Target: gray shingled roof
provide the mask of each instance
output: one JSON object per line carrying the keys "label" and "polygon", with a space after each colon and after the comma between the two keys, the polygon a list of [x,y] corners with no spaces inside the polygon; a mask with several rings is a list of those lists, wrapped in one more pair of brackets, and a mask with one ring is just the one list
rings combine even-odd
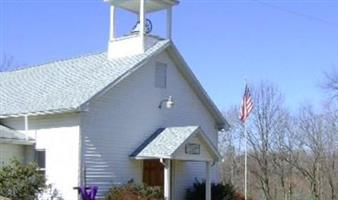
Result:
{"label": "gray shingled roof", "polygon": [[43,112],[54,112],[75,111],[94,96],[108,86],[113,83],[136,67],[141,64],[153,55],[165,48],[171,43],[167,40],[162,40],[149,49],[143,54],[127,57],[111,60],[107,59],[106,53],[84,56],[72,59],[54,62],[48,64],[16,71],[0,73],[0,117],[19,115]]}
{"label": "gray shingled roof", "polygon": [[163,128],[159,129],[154,133],[129,156],[137,159],[145,159],[162,158],[173,159],[175,156],[175,152],[191,138],[198,134],[202,137],[204,142],[214,155],[216,160],[221,158],[221,157],[217,149],[205,134],[202,129],[198,126],[184,126],[180,127],[171,127]]}
{"label": "gray shingled roof", "polygon": [[155,158],[153,157],[160,158],[171,158],[173,154],[190,136],[196,132],[200,128],[197,126],[187,126],[185,127],[171,127],[159,129],[153,134],[138,148],[129,156],[134,157],[146,157]]}
{"label": "gray shingled roof", "polygon": [[14,130],[1,125],[0,126],[0,141],[8,142],[12,143],[23,144],[33,144],[34,142],[34,140],[33,139],[26,136],[24,134]]}

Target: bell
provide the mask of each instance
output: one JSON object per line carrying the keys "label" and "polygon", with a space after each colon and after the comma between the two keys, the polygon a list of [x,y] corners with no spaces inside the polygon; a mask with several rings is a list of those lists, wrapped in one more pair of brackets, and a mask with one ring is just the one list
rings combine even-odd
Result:
{"label": "bell", "polygon": [[133,28],[131,32],[131,34],[134,34],[139,33],[140,29],[140,23],[139,20]]}
{"label": "bell", "polygon": [[[149,34],[152,30],[152,22],[148,19],[146,19],[145,24],[145,30],[144,30],[146,34]],[[140,22],[138,21],[133,28],[131,32],[131,34],[136,34],[140,32]]]}

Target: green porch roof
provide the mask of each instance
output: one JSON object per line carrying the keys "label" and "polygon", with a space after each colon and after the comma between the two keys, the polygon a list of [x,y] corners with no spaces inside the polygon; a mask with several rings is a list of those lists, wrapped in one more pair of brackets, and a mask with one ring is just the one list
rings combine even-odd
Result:
{"label": "green porch roof", "polygon": [[172,158],[177,150],[186,142],[193,136],[197,133],[199,133],[203,136],[204,140],[215,155],[215,157],[219,157],[219,154],[217,150],[209,140],[204,134],[200,127],[196,126],[186,126],[182,127],[173,127],[163,128],[159,129],[153,134],[141,145],[129,156],[135,158],[147,159],[148,158]]}

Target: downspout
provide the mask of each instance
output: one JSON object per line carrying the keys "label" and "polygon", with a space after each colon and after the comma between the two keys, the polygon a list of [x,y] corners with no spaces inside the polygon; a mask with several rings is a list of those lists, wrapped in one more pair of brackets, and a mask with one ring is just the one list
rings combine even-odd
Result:
{"label": "downspout", "polygon": [[[78,172],[79,176],[78,177],[78,186],[86,186],[87,184],[86,178],[87,170],[85,165],[84,156],[84,151],[85,153],[84,146],[84,145],[85,142],[83,133],[84,135],[82,124],[83,126],[83,118],[82,113],[85,112],[89,112],[90,108],[90,102],[88,102],[86,103],[80,107],[79,118],[79,147],[78,152],[79,150],[78,157],[78,161],[79,165]],[[78,199],[80,199],[80,196],[78,196]]]}

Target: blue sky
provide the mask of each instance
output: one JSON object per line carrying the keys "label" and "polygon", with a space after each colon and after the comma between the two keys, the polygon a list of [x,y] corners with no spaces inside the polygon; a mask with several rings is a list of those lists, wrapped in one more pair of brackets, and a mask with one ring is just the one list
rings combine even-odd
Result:
{"label": "blue sky", "polygon": [[[174,8],[173,37],[174,42],[213,100],[223,110],[240,103],[244,85],[244,78],[248,79],[250,83],[256,83],[262,80],[269,80],[275,83],[285,95],[286,103],[291,109],[296,109],[300,104],[307,103],[320,104],[326,95],[319,86],[324,78],[323,72],[328,71],[338,66],[338,1],[312,0],[304,1],[270,1],[250,0],[246,1],[210,0],[182,0],[180,5]],[[14,57],[18,65],[33,65],[95,52],[105,51],[107,46],[109,22],[109,6],[100,0],[0,0],[0,55],[6,54]],[[136,18],[127,12],[118,11],[118,34],[127,33],[135,23]],[[148,16],[154,22],[154,33],[163,34],[165,25],[164,13],[158,13]]]}

